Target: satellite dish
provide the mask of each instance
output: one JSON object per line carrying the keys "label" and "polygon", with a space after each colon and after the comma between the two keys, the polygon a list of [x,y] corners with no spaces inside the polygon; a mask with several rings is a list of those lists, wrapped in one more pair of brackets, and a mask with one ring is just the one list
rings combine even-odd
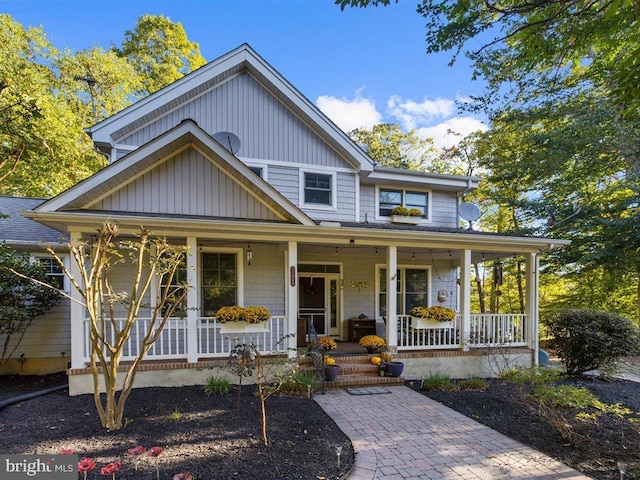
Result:
{"label": "satellite dish", "polygon": [[458,213],[460,217],[469,222],[469,228],[472,228],[471,225],[472,222],[480,218],[480,212],[479,208],[475,205],[467,202],[462,202],[458,207]]}
{"label": "satellite dish", "polygon": [[241,145],[240,138],[239,140],[238,136],[230,132],[218,132],[213,135],[213,138],[219,143],[226,149],[233,154],[237,153]]}

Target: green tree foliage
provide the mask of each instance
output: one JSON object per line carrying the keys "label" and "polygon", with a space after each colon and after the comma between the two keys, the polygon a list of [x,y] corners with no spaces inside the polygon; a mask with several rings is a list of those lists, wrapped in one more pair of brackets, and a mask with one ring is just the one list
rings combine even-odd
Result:
{"label": "green tree foliage", "polygon": [[71,109],[61,92],[61,87],[54,65],[59,53],[50,43],[41,29],[37,28],[26,29],[7,15],[0,15],[0,43],[3,47],[0,53],[0,158],[0,193],[7,195],[28,196],[50,196],[56,194],[81,180],[105,164],[104,158],[94,152],[92,142],[83,131],[80,120]]}
{"label": "green tree foliage", "polygon": [[12,357],[21,342],[26,331],[36,317],[46,314],[51,308],[58,303],[61,297],[56,289],[42,284],[51,284],[51,280],[42,266],[38,263],[32,263],[28,254],[18,254],[2,242],[0,246],[0,337],[3,341],[0,357],[0,369],[8,359]]}
{"label": "green tree foliage", "polygon": [[620,357],[636,352],[638,345],[638,331],[631,321],[614,313],[591,310],[569,310],[559,312],[546,320],[545,324],[552,338],[551,342],[552,348],[556,349],[566,368],[568,374],[580,374],[590,370],[601,368],[611,368]]}
{"label": "green tree foliage", "polygon": [[348,134],[360,147],[364,149],[373,160],[380,165],[386,167],[416,170],[430,170],[430,166],[437,156],[432,139],[421,139],[414,130],[407,133],[402,132],[399,126],[394,124],[377,124],[370,130],[365,128],[353,130]]}
{"label": "green tree foliage", "polygon": [[142,95],[150,94],[175,81],[206,63],[200,52],[199,44],[189,40],[181,22],[172,22],[169,18],[162,15],[155,15],[145,14],[139,18],[134,29],[126,31],[121,49],[115,50],[119,56],[126,59],[139,74],[142,86],[138,93]]}

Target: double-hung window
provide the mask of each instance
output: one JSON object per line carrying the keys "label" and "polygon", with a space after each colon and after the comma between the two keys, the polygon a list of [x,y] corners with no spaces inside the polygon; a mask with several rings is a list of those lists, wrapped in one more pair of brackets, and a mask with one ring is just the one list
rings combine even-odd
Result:
{"label": "double-hung window", "polygon": [[65,276],[61,267],[58,262],[54,258],[50,257],[39,257],[35,259],[44,269],[46,273],[51,280],[51,284],[55,287],[61,290],[64,290]]}
{"label": "double-hung window", "polygon": [[408,209],[417,209],[421,211],[423,219],[428,219],[429,215],[429,193],[426,191],[418,191],[402,189],[380,188],[378,198],[378,217],[390,217],[393,208],[400,206],[406,207]]}
{"label": "double-hung window", "polygon": [[302,194],[303,204],[308,206],[335,207],[335,175],[331,173],[302,172]]}
{"label": "double-hung window", "polygon": [[[403,266],[398,268],[396,276],[397,302],[397,309],[396,314],[407,315],[414,306],[428,306],[429,300],[429,295],[430,273],[429,267],[405,267]],[[387,290],[386,280],[387,276],[387,268],[380,268],[378,279],[379,290],[378,294],[379,312],[379,316],[386,316]]]}
{"label": "double-hung window", "polygon": [[234,253],[217,253],[203,252],[201,257],[202,261],[202,270],[201,293],[202,309],[204,316],[209,317],[214,316],[218,309],[224,306],[232,306],[238,304],[238,282],[237,255]]}

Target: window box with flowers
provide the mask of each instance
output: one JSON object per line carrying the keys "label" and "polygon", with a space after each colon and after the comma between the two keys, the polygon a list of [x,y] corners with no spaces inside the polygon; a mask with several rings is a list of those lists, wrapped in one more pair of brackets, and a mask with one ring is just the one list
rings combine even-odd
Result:
{"label": "window box with flowers", "polygon": [[415,307],[411,309],[410,314],[412,317],[411,326],[416,329],[441,328],[449,328],[453,327],[456,314],[454,310],[446,307],[436,306],[429,307]]}
{"label": "window box with flowers", "polygon": [[242,307],[238,306],[221,307],[215,314],[216,321],[220,324],[220,331],[223,333],[256,333],[269,331],[269,321],[271,314],[267,308],[258,306]]}
{"label": "window box with flowers", "polygon": [[402,206],[394,207],[391,213],[391,223],[404,224],[418,225],[422,222],[423,216],[423,212],[419,209],[416,208],[408,209]]}

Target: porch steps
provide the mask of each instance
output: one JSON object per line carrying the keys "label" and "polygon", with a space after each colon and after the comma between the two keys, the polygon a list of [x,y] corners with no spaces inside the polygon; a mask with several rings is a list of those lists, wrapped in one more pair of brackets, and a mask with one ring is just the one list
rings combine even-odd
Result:
{"label": "porch steps", "polygon": [[[324,385],[324,389],[338,389],[350,387],[385,386],[404,385],[404,377],[381,377],[378,375],[379,367],[370,363],[370,355],[349,355],[331,354],[340,368],[338,375],[335,381],[326,381]],[[314,367],[311,359],[307,358],[300,359],[300,369],[304,371],[313,371]]]}

